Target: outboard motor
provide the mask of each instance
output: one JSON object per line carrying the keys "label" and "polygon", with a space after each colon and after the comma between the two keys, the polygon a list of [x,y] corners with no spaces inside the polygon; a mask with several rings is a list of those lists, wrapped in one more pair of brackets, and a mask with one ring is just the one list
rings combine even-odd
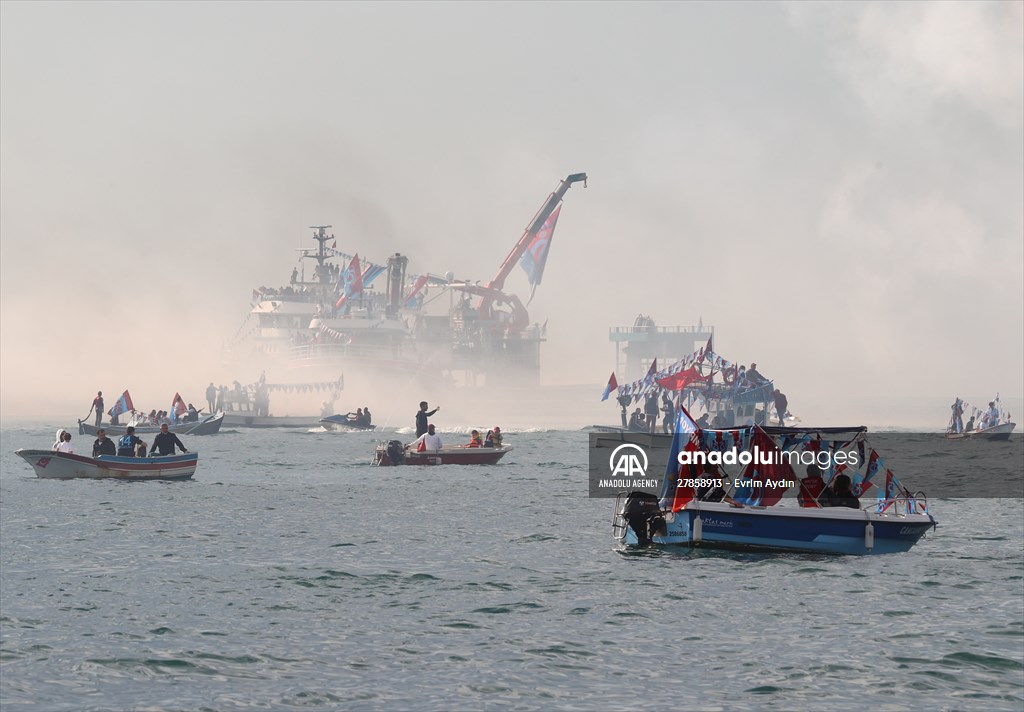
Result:
{"label": "outboard motor", "polygon": [[649,546],[654,535],[664,535],[667,530],[665,520],[660,510],[658,497],[642,491],[633,491],[628,494],[622,511],[622,515],[628,525],[637,536],[638,546]]}
{"label": "outboard motor", "polygon": [[391,440],[387,443],[386,454],[391,465],[405,465],[404,450],[404,446],[402,442],[397,440]]}

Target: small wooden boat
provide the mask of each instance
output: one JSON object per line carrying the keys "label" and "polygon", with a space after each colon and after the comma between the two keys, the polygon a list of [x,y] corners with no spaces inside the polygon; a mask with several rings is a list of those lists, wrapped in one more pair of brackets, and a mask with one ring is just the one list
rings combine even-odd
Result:
{"label": "small wooden boat", "polygon": [[437,450],[417,451],[408,445],[403,445],[399,440],[378,442],[375,452],[373,464],[379,466],[414,465],[487,465],[496,463],[514,448],[509,446],[472,448],[464,447],[444,447]]}
{"label": "small wooden boat", "polygon": [[955,440],[967,439],[1008,440],[1016,426],[1014,422],[1006,422],[988,428],[957,433],[948,431],[944,434],[946,439]]}
{"label": "small wooden boat", "polygon": [[150,480],[178,480],[191,479],[197,467],[198,454],[193,452],[177,455],[139,458],[102,455],[96,458],[47,450],[20,449],[15,452],[33,467],[37,477],[55,479],[94,478],[108,478],[137,481]]}
{"label": "small wooden boat", "polygon": [[[223,412],[202,417],[198,421],[169,423],[169,431],[181,435],[206,435],[218,433],[225,419]],[[135,424],[130,422],[123,425],[115,425],[105,424],[98,427],[105,430],[108,437],[114,438],[124,435],[129,424],[135,427],[135,434],[140,436],[148,434],[152,435],[160,432],[160,427],[149,424]],[[78,420],[79,434],[95,436],[99,428],[93,424]]]}
{"label": "small wooden boat", "polygon": [[373,431],[377,426],[372,424],[369,425],[361,424],[345,415],[332,415],[320,419],[319,424],[327,430],[340,431]]}

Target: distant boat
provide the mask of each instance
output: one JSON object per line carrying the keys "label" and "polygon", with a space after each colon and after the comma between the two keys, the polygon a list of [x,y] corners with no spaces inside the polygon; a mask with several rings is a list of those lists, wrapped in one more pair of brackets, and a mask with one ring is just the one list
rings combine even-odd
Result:
{"label": "distant boat", "polygon": [[397,440],[379,442],[375,450],[374,465],[381,466],[414,465],[480,465],[495,464],[514,448],[509,446],[472,448],[454,447],[444,447],[438,450],[417,451]]}
{"label": "distant boat", "polygon": [[976,438],[980,439],[997,440],[1008,440],[1016,426],[1014,422],[1007,422],[983,429],[957,433],[948,431],[944,434],[946,439],[955,440]]}
{"label": "distant boat", "polygon": [[[857,555],[906,552],[937,524],[923,492],[910,492],[884,464],[882,457],[866,443],[866,427],[824,428],[747,427],[706,431],[695,427],[685,410],[680,414],[659,495],[639,490],[619,492],[613,511],[613,536],[628,547],[675,546],[831,553]],[[737,456],[733,463],[747,461],[738,471],[699,464],[715,454]],[[801,452],[825,469],[808,468],[807,477],[799,480],[790,462],[801,463]],[[877,503],[860,503],[869,489],[877,487]],[[696,465],[676,460],[685,451],[695,456]],[[798,497],[783,504],[783,493],[792,488]],[[828,453],[835,467],[826,467],[818,455]],[[622,446],[610,441],[605,446],[612,455]],[[845,485],[845,491],[828,489]]]}
{"label": "distant boat", "polygon": [[313,428],[319,426],[320,415],[298,416],[258,416],[245,413],[229,413],[225,414],[224,424],[228,427],[261,428]]}
{"label": "distant boat", "polygon": [[15,453],[33,467],[37,477],[50,479],[107,478],[137,481],[154,480],[184,480],[192,477],[197,467],[199,454],[192,452],[179,455],[139,458],[102,455],[96,458],[47,450],[19,449]]}
{"label": "distant boat", "polygon": [[[169,425],[170,432],[182,435],[204,435],[215,434],[220,430],[225,418],[223,412],[202,417],[198,421],[184,422],[180,421]],[[116,437],[126,434],[126,428],[130,425],[135,428],[135,435],[155,434],[160,432],[160,426],[145,424],[135,424],[130,422],[123,425],[102,424],[98,427],[92,424],[78,420],[79,434],[95,436],[101,427],[109,437]]]}
{"label": "distant boat", "polygon": [[332,415],[320,419],[319,424],[327,430],[342,431],[371,431],[375,429],[376,425],[370,424],[368,425],[359,423],[355,420],[346,415]]}
{"label": "distant boat", "polygon": [[[1004,410],[998,393],[988,407],[983,409],[972,406],[958,397],[952,406],[952,414],[945,433],[945,439],[956,440],[978,438],[990,440],[1008,440],[1016,425],[1012,420],[1012,416]],[[962,418],[969,408],[973,412],[966,430]],[[973,426],[976,419],[979,427]]]}

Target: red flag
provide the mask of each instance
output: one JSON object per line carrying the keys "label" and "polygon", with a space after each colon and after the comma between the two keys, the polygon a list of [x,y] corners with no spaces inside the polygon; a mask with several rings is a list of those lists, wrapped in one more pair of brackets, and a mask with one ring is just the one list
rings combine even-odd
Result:
{"label": "red flag", "polygon": [[[679,465],[677,484],[673,498],[672,511],[677,513],[690,501],[695,497],[695,489],[692,485],[682,486],[682,482],[686,480],[692,481],[700,478],[704,471],[703,465],[699,464]],[[692,434],[682,452],[693,453],[700,451],[695,438]]]}
{"label": "red flag", "polygon": [[362,274],[358,254],[356,254],[352,259],[342,274],[342,282],[344,286],[343,293],[336,303],[336,309],[340,309],[347,299],[356,296],[361,293],[363,289]]}
{"label": "red flag", "polygon": [[674,391],[680,391],[691,383],[707,380],[707,377],[701,375],[694,366],[685,370],[658,380],[657,383],[664,388]]}

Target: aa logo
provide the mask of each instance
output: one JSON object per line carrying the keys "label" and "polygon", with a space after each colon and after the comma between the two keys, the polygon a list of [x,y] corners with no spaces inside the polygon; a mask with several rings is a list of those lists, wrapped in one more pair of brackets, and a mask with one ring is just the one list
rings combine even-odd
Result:
{"label": "aa logo", "polygon": [[612,470],[611,475],[631,478],[636,477],[642,478],[646,476],[646,469],[648,465],[648,459],[646,453],[640,446],[631,443],[627,443],[619,446],[613,451],[609,459],[609,465]]}

